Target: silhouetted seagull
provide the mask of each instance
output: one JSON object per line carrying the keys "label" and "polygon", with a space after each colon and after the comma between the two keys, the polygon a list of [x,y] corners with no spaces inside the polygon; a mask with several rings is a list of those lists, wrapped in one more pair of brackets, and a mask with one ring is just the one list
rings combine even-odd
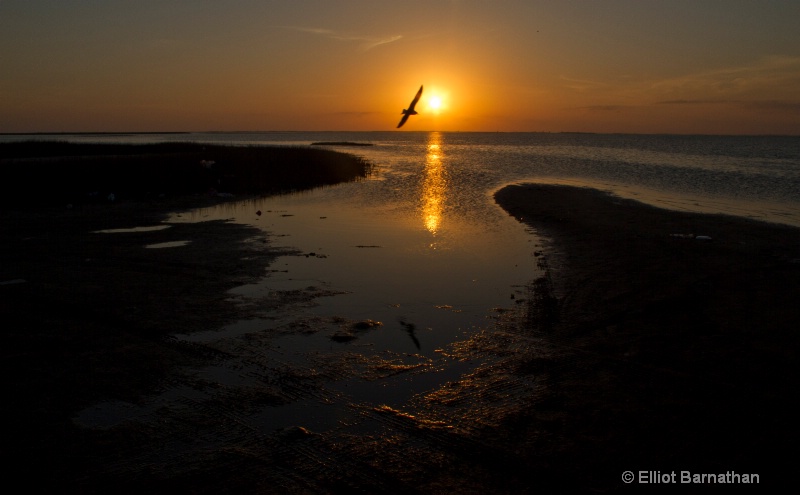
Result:
{"label": "silhouetted seagull", "polygon": [[417,113],[414,109],[421,96],[423,90],[423,86],[421,86],[418,91],[416,95],[410,104],[408,108],[402,111],[403,116],[397,127],[398,128],[402,127],[405,123],[410,115],[417,115]]}

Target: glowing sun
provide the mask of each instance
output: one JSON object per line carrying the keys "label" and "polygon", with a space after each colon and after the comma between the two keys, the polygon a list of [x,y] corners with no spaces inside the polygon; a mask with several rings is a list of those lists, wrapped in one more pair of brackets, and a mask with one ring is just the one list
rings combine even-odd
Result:
{"label": "glowing sun", "polygon": [[436,111],[440,110],[441,109],[443,105],[442,98],[436,95],[432,95],[428,100],[428,106],[431,110]]}

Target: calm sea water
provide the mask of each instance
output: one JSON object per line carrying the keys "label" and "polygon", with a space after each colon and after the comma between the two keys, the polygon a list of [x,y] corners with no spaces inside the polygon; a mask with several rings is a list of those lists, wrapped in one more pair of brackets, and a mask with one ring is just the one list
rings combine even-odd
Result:
{"label": "calm sea water", "polygon": [[[372,144],[366,147],[334,147],[366,158],[376,166],[369,179],[296,194],[237,201],[173,216],[168,222],[226,219],[255,226],[270,234],[272,245],[297,250],[309,256],[286,255],[278,259],[260,282],[235,289],[236,295],[255,303],[297,290],[329,294],[279,314],[257,315],[216,331],[178,337],[221,347],[231,346],[248,355],[253,335],[271,335],[269,347],[278,359],[305,369],[314,366],[314,353],[356,352],[388,359],[392,356],[419,356],[433,363],[430,374],[399,378],[393,382],[364,380],[343,390],[334,382],[329,387],[342,405],[370,401],[399,405],[413,395],[455,378],[462,370],[458,361],[445,362],[441,352],[479,329],[490,327],[499,310],[511,307],[526,294],[524,286],[540,274],[534,254],[541,239],[494,203],[492,194],[503,185],[533,181],[591,186],[666,208],[731,214],[800,226],[800,138],[501,133],[353,132],[275,132],[267,133],[205,133],[146,135],[91,135],[59,136],[72,141],[143,143],[159,141],[190,141],[229,144],[309,145],[314,142],[346,141]],[[304,402],[269,410],[268,418],[252,420],[266,429],[300,423],[324,430],[336,415],[319,415]],[[382,321],[381,328],[359,333],[356,340],[345,343],[332,340],[329,332],[287,334],[281,328],[297,328],[306,322],[357,321]],[[113,407],[90,411],[84,421],[95,424],[121,420]],[[240,365],[213,369],[215,379],[223,383],[241,380]],[[163,248],[182,249],[180,243]]]}
{"label": "calm sea water", "polygon": [[[800,226],[800,137],[750,136],[618,135],[588,134],[506,133],[348,132],[249,132],[238,133],[135,134],[61,135],[54,137],[72,141],[142,143],[161,141],[190,141],[229,144],[309,145],[314,142],[347,141],[373,144],[369,147],[336,148],[365,157],[377,165],[376,180],[388,182],[382,187],[374,184],[358,191],[369,202],[370,195],[377,194],[388,200],[412,187],[424,177],[418,173],[429,160],[430,148],[435,145],[448,199],[441,207],[451,217],[486,213],[472,210],[475,200],[505,184],[530,180],[588,185],[667,208],[729,214]],[[50,139],[54,136],[20,136],[2,135],[0,140]]]}

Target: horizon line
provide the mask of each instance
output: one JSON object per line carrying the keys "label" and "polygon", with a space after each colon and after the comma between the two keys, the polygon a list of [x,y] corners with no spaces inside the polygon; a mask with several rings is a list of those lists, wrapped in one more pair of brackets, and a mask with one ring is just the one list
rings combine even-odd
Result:
{"label": "horizon line", "polygon": [[134,135],[181,134],[254,134],[277,133],[305,133],[316,132],[371,133],[375,132],[394,133],[427,133],[438,132],[464,134],[577,134],[619,136],[712,136],[739,137],[800,137],[800,134],[779,134],[769,133],[759,134],[745,133],[737,134],[678,132],[609,132],[587,131],[471,131],[407,130],[401,131],[393,130],[381,130],[376,129],[368,131],[316,130],[261,130],[253,131],[241,130],[237,131],[201,130],[171,131],[44,131],[22,132],[0,132],[0,136],[97,136]]}
{"label": "horizon line", "polygon": [[432,132],[472,134],[572,134],[595,135],[631,135],[654,136],[714,136],[737,137],[800,137],[800,134],[779,134],[771,133],[757,134],[747,133],[735,134],[715,133],[643,132],[608,132],[586,131],[490,131],[426,130],[362,130],[358,131],[348,130],[239,130],[235,131],[223,130],[186,130],[184,131],[43,131],[21,132],[0,132],[0,136],[91,135],[161,135],[196,134],[248,134],[271,133],[311,133],[315,132],[326,133],[432,133]]}

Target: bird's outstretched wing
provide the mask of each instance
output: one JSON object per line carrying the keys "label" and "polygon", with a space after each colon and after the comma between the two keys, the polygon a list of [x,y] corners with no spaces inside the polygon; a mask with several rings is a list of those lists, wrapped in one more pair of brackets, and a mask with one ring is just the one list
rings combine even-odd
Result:
{"label": "bird's outstretched wing", "polygon": [[408,109],[409,112],[413,112],[415,108],[415,106],[418,102],[421,96],[423,90],[423,86],[421,84],[421,86],[416,94],[416,95],[412,101]]}
{"label": "bird's outstretched wing", "polygon": [[419,100],[421,96],[423,90],[423,86],[421,85],[417,93],[407,109],[404,109],[402,112],[403,116],[397,127],[398,128],[402,127],[408,119],[409,115],[416,115],[415,106]]}
{"label": "bird's outstretched wing", "polygon": [[404,112],[402,117],[397,127],[398,128],[402,127],[408,119],[409,115],[409,114]]}

